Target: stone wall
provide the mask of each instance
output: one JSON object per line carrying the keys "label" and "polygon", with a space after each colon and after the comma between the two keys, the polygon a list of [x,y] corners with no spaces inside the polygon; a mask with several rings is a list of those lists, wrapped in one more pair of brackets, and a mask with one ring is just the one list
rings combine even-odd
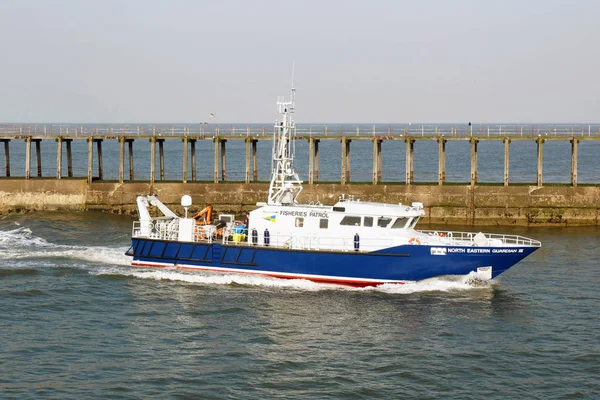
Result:
{"label": "stone wall", "polygon": [[[513,186],[423,185],[315,184],[305,186],[299,198],[304,202],[318,201],[324,204],[334,204],[342,193],[354,195],[364,201],[410,204],[415,201],[423,202],[426,212],[425,221],[430,223],[472,225],[558,225],[562,226],[585,225],[598,225],[600,210],[600,187],[594,186],[569,187],[565,186]],[[207,204],[212,204],[218,212],[231,211],[240,213],[255,208],[255,204],[266,199],[268,183],[167,183],[129,182],[123,183],[98,181],[90,183],[80,179],[0,179],[0,213],[48,210],[99,210],[116,213],[136,214],[135,198],[139,194],[157,194],[164,203],[180,210],[179,202],[182,194],[190,194],[198,209]]]}

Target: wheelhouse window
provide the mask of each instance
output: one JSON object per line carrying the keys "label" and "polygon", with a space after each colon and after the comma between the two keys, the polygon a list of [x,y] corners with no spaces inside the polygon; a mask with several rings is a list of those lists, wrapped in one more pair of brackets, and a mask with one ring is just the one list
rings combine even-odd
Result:
{"label": "wheelhouse window", "polygon": [[340,225],[355,226],[360,226],[361,224],[361,217],[359,216],[345,216],[340,223]]}
{"label": "wheelhouse window", "polygon": [[364,226],[367,227],[372,227],[373,225],[373,217],[364,217]]}
{"label": "wheelhouse window", "polygon": [[398,217],[394,222],[391,228],[394,229],[401,229],[405,227],[408,220],[408,218],[406,217]]}
{"label": "wheelhouse window", "polygon": [[298,227],[303,227],[304,219],[303,217],[296,217],[295,222],[295,226]]}
{"label": "wheelhouse window", "polygon": [[412,219],[409,223],[409,224],[408,228],[410,229],[414,228],[417,223],[419,219],[418,217],[414,217],[416,218],[412,218]]}
{"label": "wheelhouse window", "polygon": [[379,217],[377,222],[377,226],[381,228],[385,228],[390,224],[391,220],[391,218],[387,217]]}
{"label": "wheelhouse window", "polygon": [[320,229],[327,229],[328,227],[328,219],[320,219],[319,225]]}

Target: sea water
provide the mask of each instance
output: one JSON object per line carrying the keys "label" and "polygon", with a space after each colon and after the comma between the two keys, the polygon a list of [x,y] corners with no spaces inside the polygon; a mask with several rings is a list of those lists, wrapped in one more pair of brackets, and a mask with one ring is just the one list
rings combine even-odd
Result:
{"label": "sea water", "polygon": [[125,399],[154,398],[284,398],[354,399],[377,398],[598,398],[600,394],[600,264],[598,228],[501,228],[488,230],[529,236],[542,241],[542,248],[495,280],[486,283],[472,276],[437,278],[411,284],[359,289],[310,282],[244,275],[130,268],[130,258],[124,255],[130,243],[131,218],[90,212],[34,213],[4,217],[0,223],[0,399],[44,398],[67,399],[98,398]]}

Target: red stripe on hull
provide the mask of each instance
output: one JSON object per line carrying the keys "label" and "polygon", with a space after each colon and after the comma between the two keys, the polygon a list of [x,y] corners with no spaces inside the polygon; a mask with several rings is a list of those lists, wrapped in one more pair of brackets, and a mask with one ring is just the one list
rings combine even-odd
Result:
{"label": "red stripe on hull", "polygon": [[[134,267],[166,268],[172,268],[174,267],[179,270],[194,271],[202,271],[224,273],[237,273],[242,274],[267,276],[282,279],[303,279],[319,283],[323,283],[336,284],[360,288],[365,287],[372,287],[384,284],[388,282],[379,282],[365,281],[349,280],[341,278],[324,278],[316,277],[294,276],[290,276],[275,274],[244,271],[233,271],[225,269],[213,268],[192,267],[168,265],[160,265],[135,262],[131,264]],[[405,284],[405,282],[389,282],[395,284]]]}

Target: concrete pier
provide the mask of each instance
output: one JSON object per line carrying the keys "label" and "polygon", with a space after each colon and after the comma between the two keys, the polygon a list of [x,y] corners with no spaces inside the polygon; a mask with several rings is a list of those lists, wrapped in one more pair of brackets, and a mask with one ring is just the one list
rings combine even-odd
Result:
{"label": "concrete pier", "polygon": [[[409,204],[414,201],[421,201],[425,206],[424,222],[439,224],[478,225],[563,226],[599,225],[600,207],[600,186],[558,187],[510,186],[430,185],[361,185],[315,184],[305,186],[302,195],[302,202],[319,201],[325,204],[335,204],[340,193],[352,193],[364,201],[372,201]],[[155,193],[168,205],[181,212],[180,202],[182,193],[192,195],[195,207],[200,208],[207,204],[212,204],[218,212],[244,213],[256,207],[256,202],[265,200],[268,190],[268,183],[205,183],[127,182],[123,183],[95,181],[90,183],[85,179],[68,179],[40,178],[35,180],[13,179],[3,179],[0,189],[0,213],[51,210],[95,210],[136,215],[135,197],[141,193]]]}

